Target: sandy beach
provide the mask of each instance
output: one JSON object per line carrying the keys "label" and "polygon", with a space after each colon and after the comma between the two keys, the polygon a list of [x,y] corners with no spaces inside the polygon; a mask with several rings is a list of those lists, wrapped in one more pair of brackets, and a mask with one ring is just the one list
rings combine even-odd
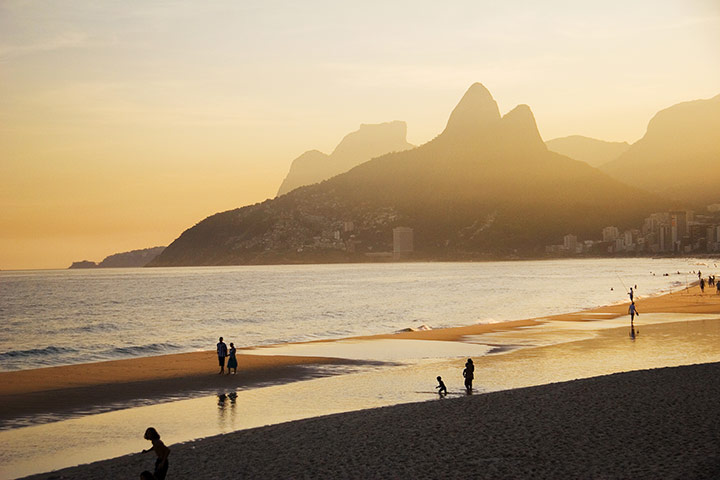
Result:
{"label": "sandy beach", "polygon": [[[242,431],[174,446],[170,478],[210,478],[220,472],[263,478],[315,477],[396,478],[508,477],[675,478],[712,478],[718,467],[717,414],[717,365],[629,373],[565,383],[350,413]],[[124,401],[170,398],[176,395],[210,391],[217,388],[240,389],[343,373],[371,362],[324,357],[240,354],[238,376],[217,376],[215,355],[213,351],[0,373],[0,410],[2,418],[68,412],[93,406],[107,406]],[[458,341],[482,334],[510,332],[551,322],[586,322],[590,318],[614,319],[626,315],[628,303],[556,316],[501,323],[363,337],[355,340],[393,339]],[[653,313],[720,314],[720,295],[700,293],[698,286],[670,294],[637,300],[641,316]],[[32,478],[129,478],[137,474],[149,460],[128,456]],[[504,360],[496,355],[490,359],[501,369]],[[693,424],[701,420],[707,431],[699,431]],[[688,442],[700,442],[690,449]]]}
{"label": "sandy beach", "polygon": [[[214,351],[187,353],[8,372],[0,372],[0,421],[21,415],[31,415],[70,411],[90,405],[101,405],[143,398],[171,397],[180,393],[209,391],[218,387],[241,388],[260,384],[284,382],[343,372],[345,367],[368,363],[335,358],[276,355],[265,356],[245,355],[239,350],[238,374],[229,376],[212,375],[217,372],[217,361]],[[435,330],[412,331],[351,338],[357,340],[402,339],[414,340],[459,341],[465,337],[532,326],[549,321],[583,321],[578,314],[599,315],[606,319],[627,315],[628,302],[586,311],[546,317],[491,324],[480,324]],[[708,293],[701,295],[698,285],[666,295],[639,299],[637,304],[641,314],[660,313],[720,313],[720,295]],[[52,401],[48,401],[47,392],[52,392]],[[325,343],[333,340],[321,340],[314,343]]]}
{"label": "sandy beach", "polygon": [[[624,373],[582,380],[459,398],[394,406],[311,419],[243,431],[172,446],[170,478],[212,479],[221,476],[231,478],[585,478],[708,479],[720,476],[720,443],[718,439],[720,384],[720,364],[699,365]],[[134,478],[152,460],[137,454],[28,478],[53,479]]]}

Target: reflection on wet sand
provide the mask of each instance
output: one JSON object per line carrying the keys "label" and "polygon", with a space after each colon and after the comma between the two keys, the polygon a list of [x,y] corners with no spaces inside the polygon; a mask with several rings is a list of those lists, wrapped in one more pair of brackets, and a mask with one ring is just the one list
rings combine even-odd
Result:
{"label": "reflection on wet sand", "polygon": [[[468,356],[440,359],[417,355],[415,360],[404,364],[360,370],[350,374],[235,392],[221,392],[211,396],[111,412],[64,421],[0,432],[0,477],[9,478],[136,452],[142,442],[137,430],[151,424],[160,430],[169,444],[244,429],[334,413],[416,401],[437,401],[438,395],[434,388],[438,375],[446,382],[449,397],[466,395],[461,372]],[[519,330],[514,336],[509,332],[471,338],[477,345],[465,344],[469,351],[489,340],[501,345],[525,343],[542,346],[519,348],[504,353],[473,357],[475,364],[474,394],[588,377],[629,370],[720,361],[720,321],[717,316],[679,316],[658,318],[658,324],[643,323],[642,341],[628,341],[628,318],[577,323],[555,322],[545,329],[538,327]],[[553,337],[556,323],[570,343],[545,344]],[[426,348],[427,343],[417,342],[418,348]],[[604,322],[616,322],[609,327]]]}
{"label": "reflection on wet sand", "polygon": [[235,429],[236,402],[238,395],[235,391],[228,393],[221,393],[217,394],[218,428],[222,429],[228,426],[233,430]]}

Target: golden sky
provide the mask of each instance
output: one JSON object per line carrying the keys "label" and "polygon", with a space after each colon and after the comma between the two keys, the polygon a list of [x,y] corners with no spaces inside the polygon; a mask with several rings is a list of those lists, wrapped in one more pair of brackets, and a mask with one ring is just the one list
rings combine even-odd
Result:
{"label": "golden sky", "polygon": [[717,0],[557,1],[334,1],[68,1],[0,0],[0,269],[65,268],[75,260],[98,260],[117,252],[168,244],[183,231],[210,214],[273,198],[293,159],[309,148],[329,153],[342,137],[362,124],[404,119],[408,125],[408,141],[418,145],[441,132],[453,107],[472,83],[481,82],[493,93],[503,114],[521,102],[531,106],[544,139],[579,134],[606,140],[633,142],[642,136],[648,121],[656,111],[682,101],[715,96],[720,93],[720,4]]}

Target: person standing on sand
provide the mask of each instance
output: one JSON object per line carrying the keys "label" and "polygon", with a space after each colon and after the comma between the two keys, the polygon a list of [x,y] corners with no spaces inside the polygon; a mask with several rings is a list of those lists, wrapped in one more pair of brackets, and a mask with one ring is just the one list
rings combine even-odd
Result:
{"label": "person standing on sand", "polygon": [[466,390],[468,394],[472,393],[472,384],[474,377],[474,365],[472,359],[468,358],[463,371],[463,376],[465,379],[464,383],[465,383]]}
{"label": "person standing on sand", "polygon": [[230,343],[229,357],[227,365],[227,373],[229,376],[231,368],[233,370],[233,374],[236,374],[237,367],[236,350],[232,341]]}
{"label": "person standing on sand", "polygon": [[636,315],[639,316],[639,312],[638,312],[634,303],[632,301],[629,307],[628,312],[630,314],[631,318],[631,325],[633,324],[634,318]]}
{"label": "person standing on sand", "polygon": [[168,461],[168,457],[170,453],[170,449],[160,440],[160,436],[154,427],[149,427],[144,434],[144,438],[151,441],[153,446],[147,450],[142,450],[141,454],[154,451],[157,456],[154,472],[153,474],[155,479],[160,480],[164,480],[167,474],[169,465]]}
{"label": "person standing on sand", "polygon": [[631,287],[630,286],[629,297],[631,301],[632,302],[633,302],[634,292],[633,293],[633,288]]}
{"label": "person standing on sand", "polygon": [[704,279],[702,277],[700,280],[700,285],[701,293],[704,293],[705,283]]}
{"label": "person standing on sand", "polygon": [[223,337],[220,337],[217,346],[217,350],[218,360],[220,368],[219,374],[223,374],[225,369],[225,359],[227,356],[227,346],[223,341]]}

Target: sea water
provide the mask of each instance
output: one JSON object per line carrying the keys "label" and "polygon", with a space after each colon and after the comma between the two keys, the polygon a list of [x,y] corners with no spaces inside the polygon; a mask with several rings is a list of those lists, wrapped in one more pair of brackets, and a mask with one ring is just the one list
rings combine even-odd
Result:
{"label": "sea water", "polygon": [[718,271],[715,261],[704,259],[674,259],[625,258],[465,263],[417,263],[160,268],[34,271],[0,271],[0,371],[214,349],[219,335],[241,347],[394,332],[409,328],[436,328],[539,317],[627,301],[628,287],[637,285],[636,297],[654,295],[681,288],[697,279],[696,271],[710,274]]}

